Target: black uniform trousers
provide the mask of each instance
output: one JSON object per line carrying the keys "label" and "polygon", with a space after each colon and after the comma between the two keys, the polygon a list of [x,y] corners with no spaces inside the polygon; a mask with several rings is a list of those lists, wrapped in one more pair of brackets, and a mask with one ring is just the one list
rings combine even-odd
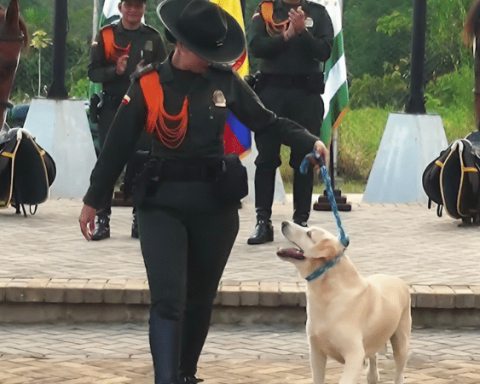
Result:
{"label": "black uniform trousers", "polygon": [[[324,112],[324,107],[320,94],[313,94],[302,88],[277,86],[266,84],[257,94],[266,107],[274,112],[279,116],[291,119],[308,129],[310,133],[319,136]],[[275,178],[276,168],[281,165],[280,151],[281,143],[278,134],[272,130],[267,133],[255,134],[255,140],[258,151],[258,155],[255,161],[256,168],[255,177],[255,201],[257,217],[257,221],[262,220],[270,223],[274,193]],[[300,173],[300,165],[304,158],[304,154],[291,150],[289,164],[294,170],[293,191],[294,211],[293,220],[298,223],[307,222],[310,212],[313,187],[313,172],[311,167],[306,175]]]}
{"label": "black uniform trousers", "polygon": [[222,206],[212,194],[213,183],[203,182],[180,182],[166,181],[159,184],[154,197],[148,198],[137,210],[141,247],[148,278],[151,297],[151,307],[160,317],[181,322],[180,372],[191,376],[195,375],[198,360],[208,332],[213,304],[219,282],[239,229],[238,205]]}

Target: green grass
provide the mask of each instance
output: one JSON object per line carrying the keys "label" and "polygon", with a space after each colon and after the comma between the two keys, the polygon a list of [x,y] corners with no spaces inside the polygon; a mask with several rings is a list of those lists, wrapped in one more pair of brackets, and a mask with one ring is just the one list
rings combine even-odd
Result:
{"label": "green grass", "polygon": [[[383,108],[377,107],[366,107],[355,109],[348,109],[337,129],[337,175],[336,189],[341,189],[343,193],[362,193],[364,189],[379,146],[388,117],[391,112],[399,112],[390,107]],[[434,84],[427,86],[425,91],[426,107],[427,112],[440,115],[448,142],[465,136],[476,129],[474,119],[473,105],[474,97],[471,90],[473,85],[473,76],[472,69],[464,66],[457,71],[438,78]],[[282,147],[280,172],[287,192],[291,192],[292,171],[288,164],[289,152],[289,147]],[[323,182],[316,180],[314,193],[321,193],[323,189]]]}
{"label": "green grass", "polygon": [[[334,183],[334,188],[341,190],[342,194],[347,193],[363,193],[365,189],[366,183],[362,181],[346,181],[342,179],[336,180],[335,178]],[[313,194],[323,194],[325,187],[323,181],[319,181],[317,176],[314,182]],[[288,182],[284,182],[284,188],[286,193],[292,193],[292,185],[291,181],[286,181]]]}

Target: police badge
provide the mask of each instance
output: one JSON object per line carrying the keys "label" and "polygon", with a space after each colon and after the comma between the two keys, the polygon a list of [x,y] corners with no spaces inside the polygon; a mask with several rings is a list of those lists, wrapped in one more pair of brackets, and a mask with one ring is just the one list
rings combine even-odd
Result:
{"label": "police badge", "polygon": [[220,90],[215,90],[213,94],[213,101],[216,107],[226,107],[226,99],[222,91]]}

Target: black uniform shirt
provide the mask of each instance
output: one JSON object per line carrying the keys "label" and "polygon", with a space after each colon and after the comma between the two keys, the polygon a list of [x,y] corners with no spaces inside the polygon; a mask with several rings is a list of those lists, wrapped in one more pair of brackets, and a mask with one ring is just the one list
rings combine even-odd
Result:
{"label": "black uniform shirt", "polygon": [[124,29],[120,21],[112,24],[113,28],[115,44],[122,47],[126,47],[130,42],[130,49],[128,55],[127,66],[125,72],[121,75],[117,75],[116,70],[116,64],[106,60],[104,53],[104,43],[100,33],[97,35],[96,40],[92,45],[90,52],[90,62],[88,66],[88,76],[91,81],[103,84],[103,91],[114,96],[123,96],[126,92],[130,84],[130,75],[136,70],[137,64],[142,60],[142,51],[145,51],[145,45],[148,40],[152,42],[152,49],[151,53],[144,53],[147,65],[153,62],[162,62],[167,56],[166,50],[162,39],[157,30],[142,23],[139,28],[135,30]]}
{"label": "black uniform shirt", "polygon": [[[188,126],[184,140],[178,148],[172,149],[164,145],[152,133],[153,147],[153,154],[159,158],[176,159],[193,159],[203,157],[220,157],[223,153],[223,130],[229,108],[241,122],[251,130],[261,134],[273,129],[279,132],[282,143],[296,148],[306,154],[310,152],[318,138],[311,134],[307,130],[291,120],[279,118],[272,112],[266,109],[251,88],[228,65],[211,65],[202,75],[177,78],[169,59],[157,66],[165,97],[165,111],[170,114],[177,114],[181,108],[184,91],[188,96]],[[104,200],[106,194],[114,185],[124,166],[132,154],[136,143],[143,129],[146,118],[146,109],[142,91],[138,81],[134,81],[127,92],[125,102],[121,104],[111,126],[104,146],[91,176],[91,185],[84,199],[84,203],[98,209]]]}
{"label": "black uniform shirt", "polygon": [[303,0],[297,5],[289,5],[280,0],[274,0],[273,9],[273,21],[278,22],[287,19],[289,10],[301,6],[306,15],[306,30],[285,42],[283,35],[270,36],[265,27],[265,23],[258,8],[252,19],[249,31],[249,44],[250,54],[254,57],[259,58],[259,71],[270,74],[281,74],[296,75],[320,72],[319,63],[324,62],[330,57],[333,40],[333,26],[327,11],[323,5]]}

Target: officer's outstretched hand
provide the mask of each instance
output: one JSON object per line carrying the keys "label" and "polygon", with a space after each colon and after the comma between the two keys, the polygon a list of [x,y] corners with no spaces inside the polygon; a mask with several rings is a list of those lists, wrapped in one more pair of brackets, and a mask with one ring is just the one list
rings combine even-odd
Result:
{"label": "officer's outstretched hand", "polygon": [[92,207],[85,204],[82,209],[79,219],[80,228],[82,233],[87,240],[91,240],[91,235],[94,229],[94,224],[96,212],[96,209]]}
{"label": "officer's outstretched hand", "polygon": [[322,141],[319,140],[315,142],[314,147],[315,152],[320,156],[323,156],[325,163],[325,164],[328,169],[329,163],[329,158],[330,156],[329,151],[325,145]]}

